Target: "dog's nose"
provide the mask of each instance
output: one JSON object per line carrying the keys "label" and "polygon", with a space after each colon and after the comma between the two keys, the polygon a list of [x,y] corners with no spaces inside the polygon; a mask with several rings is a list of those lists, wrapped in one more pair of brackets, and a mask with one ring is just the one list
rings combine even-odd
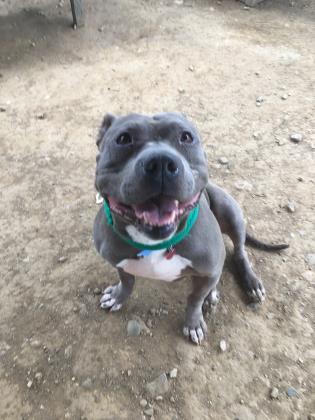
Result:
{"label": "dog's nose", "polygon": [[146,159],[143,166],[145,174],[150,177],[156,178],[161,176],[176,177],[179,173],[179,163],[175,157],[167,155],[158,155],[156,156],[152,156]]}

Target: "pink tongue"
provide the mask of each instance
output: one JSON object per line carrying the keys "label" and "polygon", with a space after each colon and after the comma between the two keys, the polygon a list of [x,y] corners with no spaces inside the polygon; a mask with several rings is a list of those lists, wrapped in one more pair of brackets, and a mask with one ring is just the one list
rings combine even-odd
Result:
{"label": "pink tongue", "polygon": [[150,200],[140,205],[133,206],[135,213],[138,218],[144,219],[145,223],[153,225],[160,226],[174,222],[175,220],[178,209],[178,202],[175,200],[168,197],[163,196],[156,200]]}

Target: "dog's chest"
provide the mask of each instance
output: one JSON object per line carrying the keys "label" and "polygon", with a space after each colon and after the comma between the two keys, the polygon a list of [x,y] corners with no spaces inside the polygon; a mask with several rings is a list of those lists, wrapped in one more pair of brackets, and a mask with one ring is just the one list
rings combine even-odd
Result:
{"label": "dog's chest", "polygon": [[170,282],[179,278],[186,267],[191,267],[192,264],[190,260],[175,254],[169,260],[165,256],[165,250],[160,250],[158,251],[153,251],[147,256],[137,259],[125,259],[118,263],[117,267],[122,269],[126,272],[135,276],[139,276],[154,279],[168,281]]}

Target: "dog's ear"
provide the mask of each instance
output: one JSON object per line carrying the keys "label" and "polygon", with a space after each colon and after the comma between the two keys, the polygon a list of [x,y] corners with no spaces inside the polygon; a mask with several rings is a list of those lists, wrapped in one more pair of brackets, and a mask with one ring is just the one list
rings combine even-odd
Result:
{"label": "dog's ear", "polygon": [[110,113],[107,113],[103,119],[102,124],[98,133],[96,144],[99,150],[100,150],[101,144],[103,139],[106,132],[112,124],[116,118],[116,116]]}

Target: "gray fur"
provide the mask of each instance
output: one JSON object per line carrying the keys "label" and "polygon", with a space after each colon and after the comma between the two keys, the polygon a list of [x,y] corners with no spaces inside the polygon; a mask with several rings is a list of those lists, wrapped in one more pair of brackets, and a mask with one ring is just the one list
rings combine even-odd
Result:
{"label": "gray fur", "polygon": [[[262,301],[265,296],[264,287],[253,271],[244,248],[246,237],[245,225],[241,209],[233,198],[221,188],[209,183],[206,159],[196,127],[181,114],[173,113],[163,113],[151,117],[137,114],[133,114],[122,117],[116,117],[110,114],[105,117],[97,140],[98,150],[95,186],[104,197],[110,196],[127,205],[138,205],[159,194],[164,194],[179,201],[184,202],[200,191],[200,210],[198,218],[188,237],[176,245],[176,254],[191,260],[191,266],[182,271],[182,276],[190,274],[192,281],[192,291],[188,298],[183,333],[198,345],[206,335],[206,325],[203,318],[202,308],[204,304],[214,305],[217,301],[216,288],[221,275],[225,258],[225,250],[222,233],[229,235],[234,245],[234,259],[245,290],[258,301]],[[136,258],[139,251],[122,241],[107,224],[102,207],[96,217],[94,225],[94,240],[96,248],[103,258],[115,266],[124,259]],[[117,311],[131,293],[135,278],[119,269],[120,282],[114,286],[106,289],[101,301],[102,306]],[[176,170],[169,174],[163,165],[157,174],[150,176],[143,169],[147,161],[152,159],[171,159]],[[124,217],[114,214],[115,222],[121,233],[127,235],[126,228],[128,224]],[[116,143],[122,133],[129,133],[132,138],[132,145],[122,146]],[[178,140],[185,131],[191,133],[193,144],[184,145]],[[185,221],[181,220],[176,229],[180,229]]]}

